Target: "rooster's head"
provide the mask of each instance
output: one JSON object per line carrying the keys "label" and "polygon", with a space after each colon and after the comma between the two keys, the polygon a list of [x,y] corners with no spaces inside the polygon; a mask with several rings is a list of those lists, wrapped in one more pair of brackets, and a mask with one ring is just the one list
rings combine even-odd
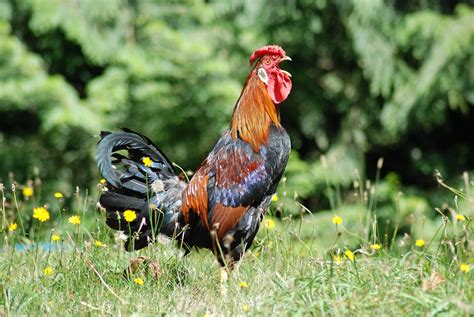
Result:
{"label": "rooster's head", "polygon": [[250,58],[250,63],[252,64],[257,61],[253,70],[262,82],[266,85],[268,93],[275,104],[278,104],[284,101],[288,96],[292,88],[291,75],[289,72],[280,69],[280,63],[287,60],[291,61],[290,57],[286,55],[285,51],[280,47],[276,45],[268,45],[254,51]]}

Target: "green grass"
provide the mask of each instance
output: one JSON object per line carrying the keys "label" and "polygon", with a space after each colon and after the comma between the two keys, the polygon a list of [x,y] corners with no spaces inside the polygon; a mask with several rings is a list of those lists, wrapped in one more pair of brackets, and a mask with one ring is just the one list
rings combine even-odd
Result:
{"label": "green grass", "polygon": [[[411,314],[424,315],[428,313],[447,312],[453,315],[473,313],[474,281],[472,272],[461,273],[456,262],[449,263],[442,256],[414,250],[400,256],[393,256],[385,249],[365,255],[357,251],[354,263],[346,258],[339,265],[327,254],[312,250],[286,237],[284,227],[262,233],[258,250],[247,254],[239,268],[232,274],[226,283],[221,284],[216,262],[209,252],[196,252],[183,258],[173,244],[158,244],[140,253],[157,262],[160,266],[158,277],[154,279],[152,272],[144,265],[134,273],[131,280],[124,279],[123,272],[131,258],[137,255],[124,252],[120,244],[109,240],[106,247],[98,247],[87,241],[80,241],[74,249],[49,252],[34,249],[26,252],[13,251],[12,247],[2,253],[0,263],[2,286],[2,302],[4,313],[14,315],[31,315],[39,312],[52,315],[117,314],[130,315],[134,313],[153,315],[160,313],[191,313],[195,315],[276,314],[303,314],[308,313],[337,315],[354,314]],[[145,283],[140,287],[133,282],[134,277],[142,277]],[[53,268],[53,274],[46,276],[43,271],[47,267]],[[246,282],[249,287],[241,288],[240,282]]]}
{"label": "green grass", "polygon": [[[382,232],[376,224],[377,216],[366,218],[367,214],[377,215],[376,210],[367,211],[362,204],[340,206],[338,210],[323,212],[305,216],[303,221],[291,216],[275,219],[276,227],[271,229],[262,227],[252,249],[225,283],[221,283],[217,262],[210,252],[203,250],[184,257],[174,243],[163,241],[139,252],[126,253],[117,234],[106,227],[101,215],[94,210],[95,198],[76,196],[73,210],[59,216],[59,207],[48,206],[53,219],[42,223],[30,217],[32,207],[38,205],[39,197],[19,200],[17,206],[7,203],[15,200],[5,192],[7,204],[2,206],[4,238],[0,260],[0,315],[125,315],[190,314],[198,316],[231,315],[398,315],[434,315],[438,313],[457,316],[474,314],[474,269],[464,273],[460,269],[461,262],[473,266],[472,222],[469,217],[462,221],[457,221],[455,215],[462,210],[470,211],[467,196],[465,205],[456,207],[452,215],[441,216],[430,222],[423,216],[410,218],[411,224],[403,229],[401,218],[396,221],[395,230]],[[142,264],[128,280],[123,275],[131,260],[140,254],[159,266],[157,275],[147,264]],[[61,240],[52,243],[58,248],[50,251],[44,250],[38,242],[50,242],[51,228],[61,236]],[[31,222],[26,238],[20,225],[10,233],[7,228],[14,220],[19,224],[21,214],[25,228]],[[81,225],[75,226],[67,222],[68,217],[74,214],[81,215]],[[342,216],[343,224],[336,226],[331,221],[334,214]],[[348,249],[354,252],[356,258],[352,262],[345,254]],[[424,238],[425,244],[422,248],[415,245],[415,239]],[[375,251],[369,246],[376,242],[382,244],[382,249]],[[136,285],[134,278],[143,278],[144,285]],[[26,251],[16,250],[17,245],[29,246]],[[106,246],[95,246],[96,239],[102,241]],[[52,274],[45,274],[44,268],[52,268]]]}

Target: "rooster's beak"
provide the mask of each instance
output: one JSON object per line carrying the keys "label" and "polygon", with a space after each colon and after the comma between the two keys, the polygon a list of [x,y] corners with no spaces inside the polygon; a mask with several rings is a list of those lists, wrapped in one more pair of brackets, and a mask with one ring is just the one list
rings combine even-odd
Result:
{"label": "rooster's beak", "polygon": [[[280,59],[280,63],[284,61],[292,61],[291,57],[287,56],[285,56]],[[279,69],[281,70],[280,71],[284,73],[290,77],[292,77],[292,75],[288,72],[284,70]]]}

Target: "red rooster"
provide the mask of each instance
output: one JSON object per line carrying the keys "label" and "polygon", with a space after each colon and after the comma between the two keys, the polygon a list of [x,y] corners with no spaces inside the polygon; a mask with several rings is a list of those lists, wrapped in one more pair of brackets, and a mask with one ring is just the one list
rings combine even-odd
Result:
{"label": "red rooster", "polygon": [[[128,251],[142,249],[154,241],[159,233],[175,239],[188,251],[193,247],[210,249],[217,257],[219,264],[231,266],[240,259],[252,243],[285,169],[290,151],[290,138],[280,122],[278,105],[288,97],[292,86],[291,75],[280,68],[280,63],[290,59],[281,47],[271,44],[257,50],[250,56],[250,64],[254,65],[247,78],[234,110],[230,125],[189,182],[182,181],[176,173],[170,160],[146,137],[126,129],[122,132],[102,132],[97,148],[96,159],[101,173],[107,181],[106,188],[100,198],[100,204],[106,211],[106,222],[111,228],[123,231],[129,235],[125,247]],[[128,155],[119,154],[124,149]]]}

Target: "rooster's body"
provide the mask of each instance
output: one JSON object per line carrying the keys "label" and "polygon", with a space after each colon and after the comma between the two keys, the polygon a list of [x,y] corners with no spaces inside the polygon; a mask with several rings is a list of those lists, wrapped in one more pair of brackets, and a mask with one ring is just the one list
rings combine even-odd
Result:
{"label": "rooster's body", "polygon": [[[285,100],[291,89],[289,74],[279,68],[279,62],[289,59],[279,46],[266,46],[254,52],[250,59],[251,63],[257,60],[246,81],[240,97],[236,105],[229,129],[225,131],[211,152],[188,183],[179,178],[171,163],[149,139],[129,130],[115,133],[103,132],[98,147],[96,157],[100,171],[107,181],[106,189],[100,199],[100,204],[107,212],[106,221],[111,228],[125,231],[129,236],[125,246],[127,250],[141,249],[153,241],[159,233],[178,240],[188,251],[191,247],[207,248],[213,251],[222,265],[231,264],[239,260],[252,243],[286,166],[290,150],[290,141],[285,129],[281,126],[277,104]],[[129,223],[123,215],[126,210],[133,210],[138,217]],[[119,150],[127,150],[128,156],[119,155]]]}

